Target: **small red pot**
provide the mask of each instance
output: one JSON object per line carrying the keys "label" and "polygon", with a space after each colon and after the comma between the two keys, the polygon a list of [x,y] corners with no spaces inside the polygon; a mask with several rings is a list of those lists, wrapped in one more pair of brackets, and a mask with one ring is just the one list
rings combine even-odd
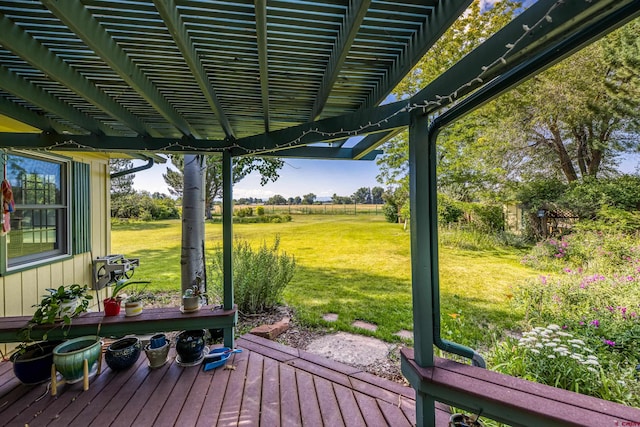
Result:
{"label": "small red pot", "polygon": [[111,298],[107,298],[103,300],[105,315],[106,316],[115,316],[119,315],[121,307],[121,301],[118,299]]}

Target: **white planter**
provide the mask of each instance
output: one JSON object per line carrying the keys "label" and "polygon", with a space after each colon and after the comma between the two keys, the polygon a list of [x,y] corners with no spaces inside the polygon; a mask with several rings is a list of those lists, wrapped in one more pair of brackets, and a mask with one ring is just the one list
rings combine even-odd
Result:
{"label": "white planter", "polygon": [[126,302],[125,305],[125,316],[129,317],[134,316],[140,315],[142,313],[143,309],[143,305],[141,301],[137,301],[135,302]]}
{"label": "white planter", "polygon": [[73,315],[80,302],[79,298],[75,298],[68,301],[64,301],[60,303],[60,305],[57,316],[57,319],[62,319],[66,315],[73,318]]}

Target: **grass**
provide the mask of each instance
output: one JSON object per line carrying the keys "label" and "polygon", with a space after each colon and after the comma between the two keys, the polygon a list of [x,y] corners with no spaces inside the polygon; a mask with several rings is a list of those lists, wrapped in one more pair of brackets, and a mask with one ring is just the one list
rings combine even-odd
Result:
{"label": "grass", "polygon": [[[280,235],[280,249],[295,257],[299,268],[284,294],[285,302],[295,308],[299,320],[307,326],[332,328],[345,331],[354,331],[350,324],[355,320],[364,320],[378,325],[378,331],[369,334],[388,341],[399,340],[393,334],[402,329],[412,330],[410,235],[399,225],[385,222],[383,216],[367,215],[295,215],[292,222],[277,224],[234,224],[234,237],[247,240],[256,245],[265,240],[270,244],[276,234]],[[523,314],[512,311],[508,304],[513,286],[538,273],[520,264],[521,252],[501,249],[463,250],[442,247],[440,251],[441,300],[442,312],[442,336],[474,347],[488,344],[487,327],[499,334],[512,326]],[[180,261],[181,223],[177,220],[113,225],[112,252],[140,258],[140,267],[136,270],[135,279],[153,281],[148,289],[180,293]],[[222,229],[220,224],[207,224],[205,246],[209,264],[215,247],[221,243]],[[329,323],[322,320],[322,315],[329,312],[339,314],[338,322]]]}

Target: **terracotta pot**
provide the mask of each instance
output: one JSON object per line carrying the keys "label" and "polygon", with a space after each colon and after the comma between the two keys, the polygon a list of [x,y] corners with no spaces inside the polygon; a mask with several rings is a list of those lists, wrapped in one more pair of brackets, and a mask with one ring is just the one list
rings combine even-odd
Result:
{"label": "terracotta pot", "polygon": [[111,298],[107,298],[103,300],[105,315],[106,316],[115,316],[119,315],[121,308],[121,301],[117,299]]}

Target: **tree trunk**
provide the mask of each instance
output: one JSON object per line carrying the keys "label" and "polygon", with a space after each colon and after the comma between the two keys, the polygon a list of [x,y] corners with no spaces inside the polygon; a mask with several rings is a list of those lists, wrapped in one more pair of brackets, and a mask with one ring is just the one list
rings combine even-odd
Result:
{"label": "tree trunk", "polygon": [[182,224],[181,272],[181,285],[182,293],[196,283],[202,288],[207,289],[204,280],[204,256],[203,252],[204,232],[204,218],[205,204],[204,191],[203,156],[195,155],[184,155],[184,178]]}
{"label": "tree trunk", "polygon": [[570,157],[567,151],[561,136],[558,128],[555,125],[551,127],[551,132],[553,136],[553,142],[555,150],[558,155],[562,171],[567,179],[568,183],[569,182],[577,181],[578,177]]}

